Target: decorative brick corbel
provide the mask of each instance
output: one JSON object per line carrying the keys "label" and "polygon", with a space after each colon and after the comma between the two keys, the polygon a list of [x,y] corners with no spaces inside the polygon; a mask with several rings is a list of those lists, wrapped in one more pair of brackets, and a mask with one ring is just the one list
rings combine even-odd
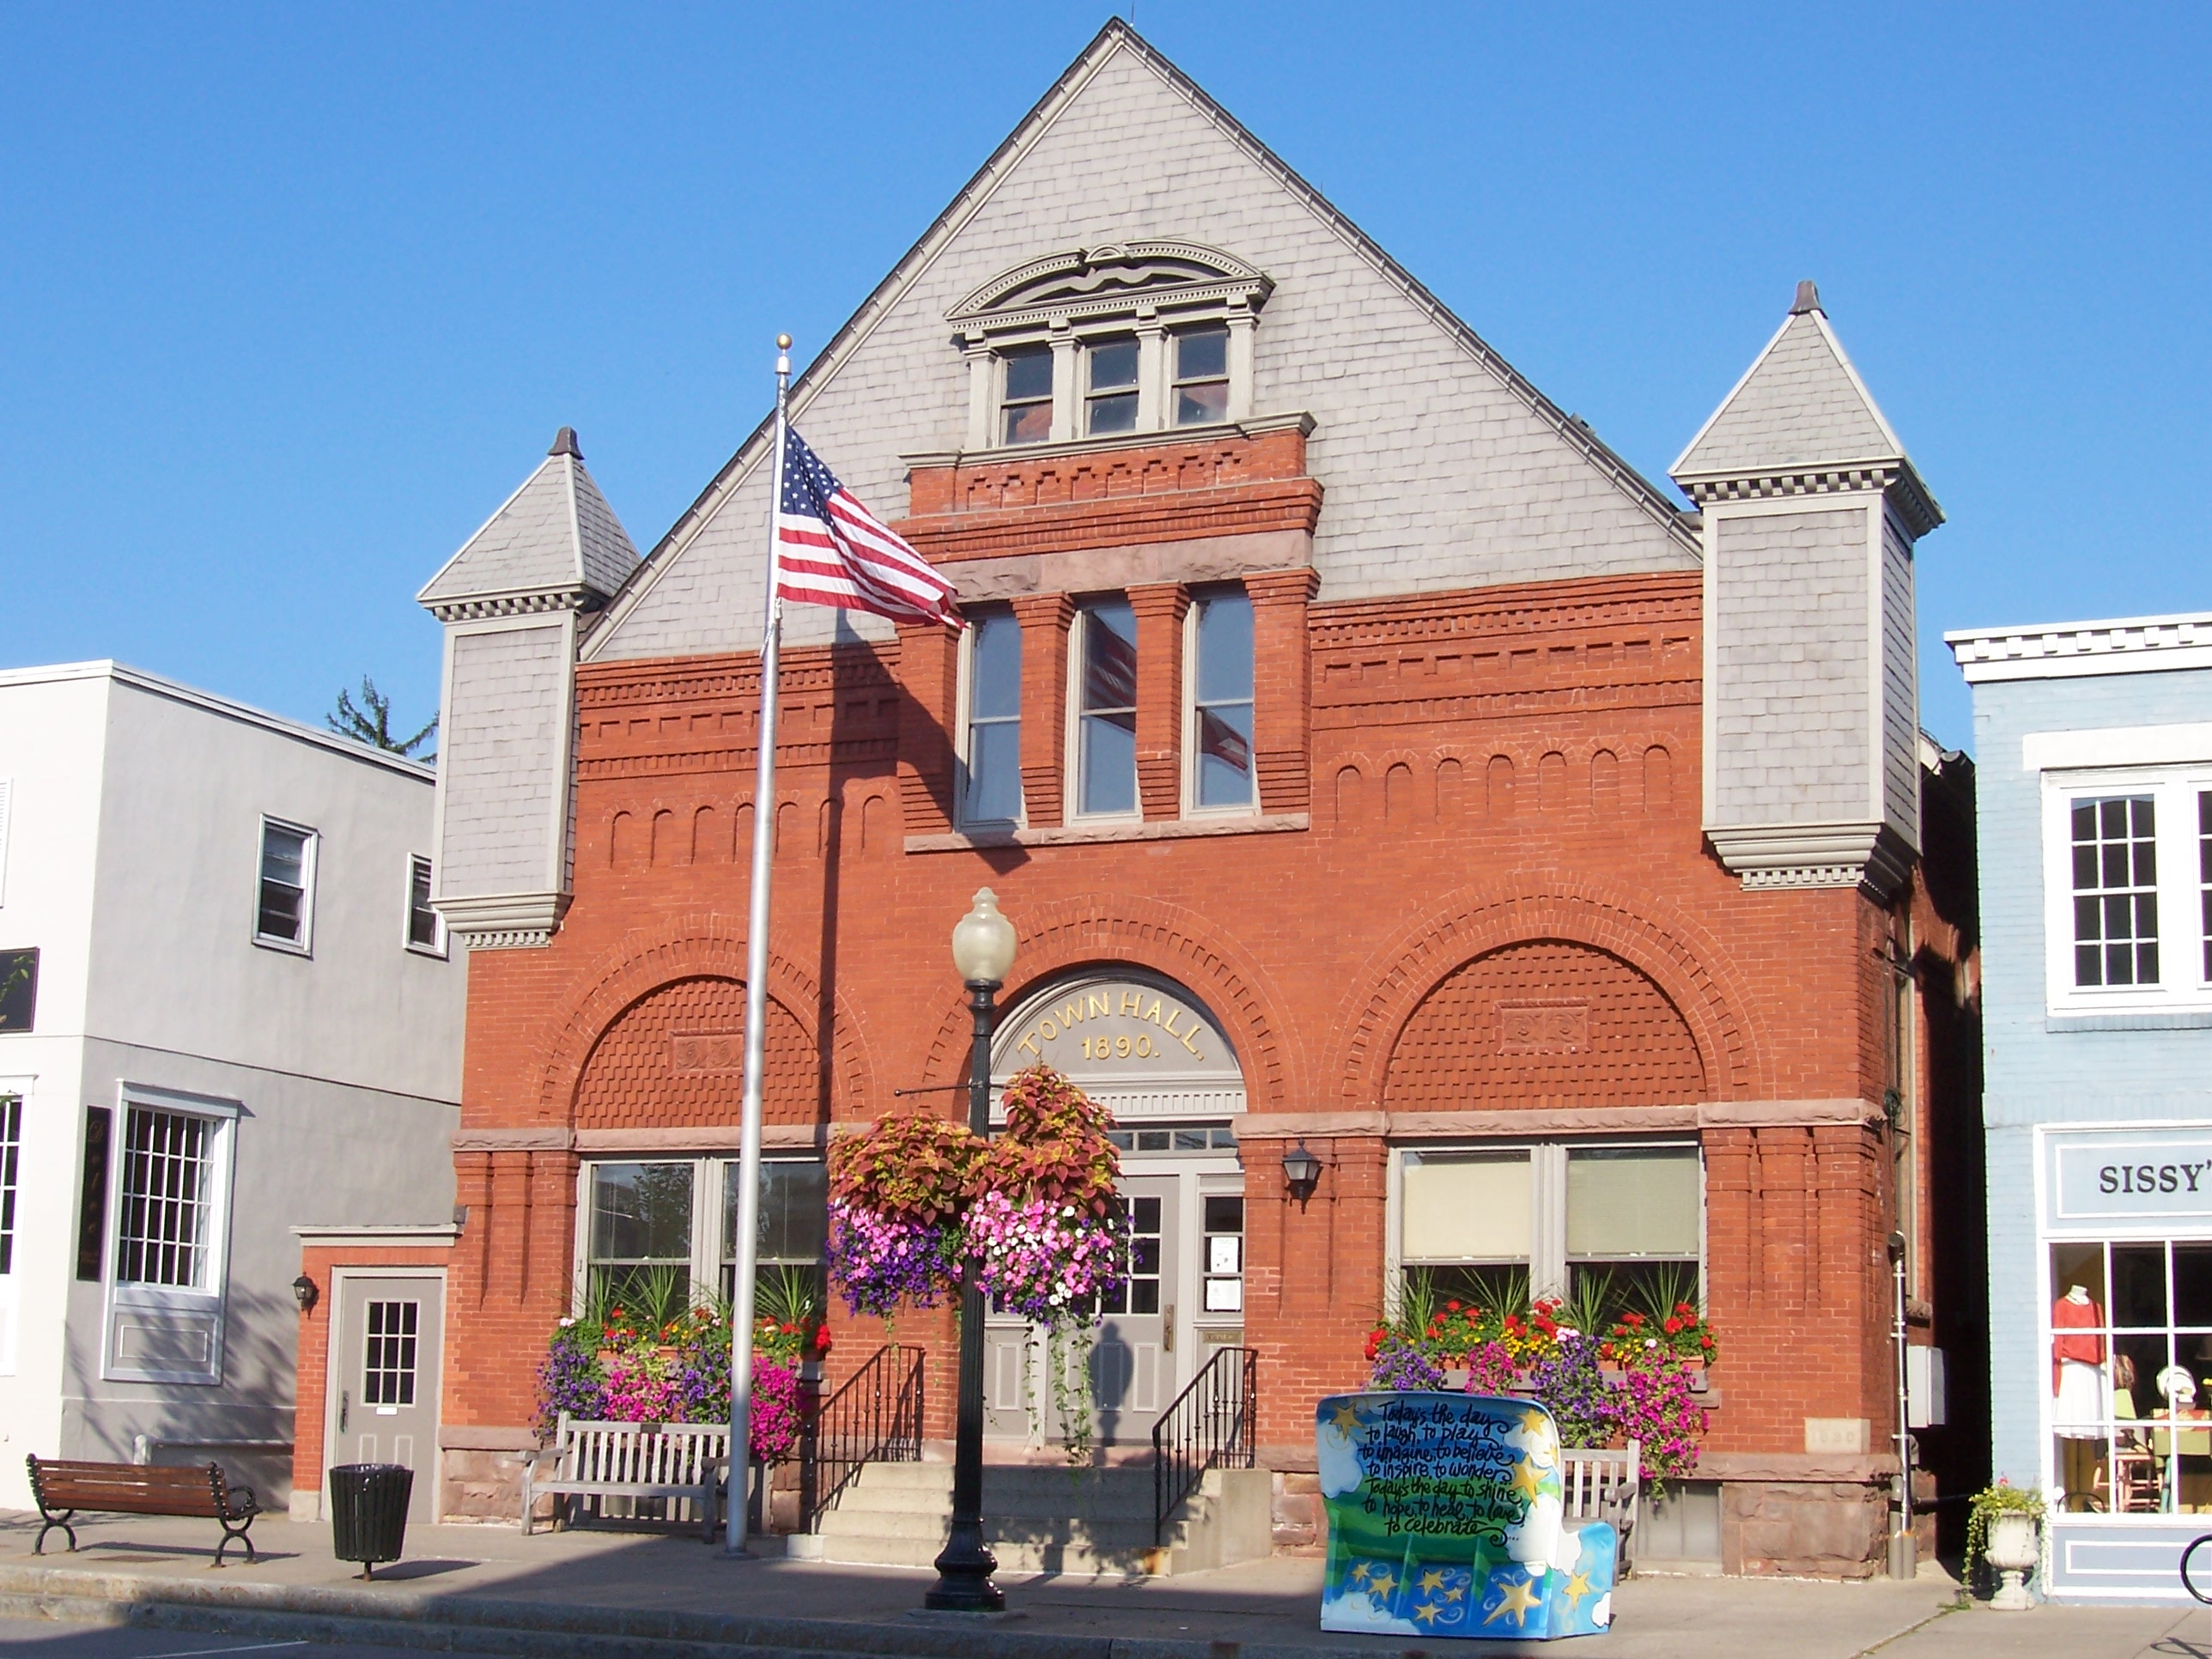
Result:
{"label": "decorative brick corbel", "polygon": [[1140,804],[1145,820],[1171,820],[1181,817],[1183,709],[1184,620],[1191,603],[1189,590],[1178,583],[1134,586],[1127,591],[1136,623],[1138,665],[1136,757]]}
{"label": "decorative brick corbel", "polygon": [[905,830],[908,835],[942,834],[952,829],[956,751],[954,732],[957,705],[958,632],[951,627],[932,623],[900,626],[897,675],[902,692],[900,720],[898,775]]}
{"label": "decorative brick corbel", "polygon": [[1063,592],[1018,598],[1012,605],[1022,636],[1020,763],[1026,824],[1037,828],[1058,827],[1064,822],[1065,744],[1070,632],[1075,609],[1073,599]]}
{"label": "decorative brick corbel", "polygon": [[1317,586],[1317,573],[1310,567],[1248,574],[1243,584],[1255,608],[1255,755],[1261,810],[1268,814],[1307,811],[1310,801],[1310,651],[1308,630],[1308,611]]}

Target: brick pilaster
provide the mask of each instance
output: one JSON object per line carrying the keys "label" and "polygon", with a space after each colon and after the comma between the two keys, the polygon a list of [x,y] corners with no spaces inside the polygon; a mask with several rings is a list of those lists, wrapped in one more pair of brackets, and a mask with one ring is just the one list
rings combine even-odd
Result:
{"label": "brick pilaster", "polygon": [[953,827],[959,633],[951,628],[936,624],[901,625],[897,673],[904,693],[901,709],[897,763],[901,800],[906,834],[914,835],[944,833]]}
{"label": "brick pilaster", "polygon": [[1022,716],[1020,762],[1026,823],[1032,827],[1056,827],[1063,823],[1065,799],[1065,747],[1070,635],[1076,608],[1065,592],[1016,599],[1012,607],[1022,632]]}
{"label": "brick pilaster", "polygon": [[1188,588],[1177,583],[1132,587],[1127,593],[1136,618],[1139,662],[1136,757],[1141,811],[1146,820],[1173,819],[1181,817],[1183,718],[1184,621],[1192,600]]}
{"label": "brick pilaster", "polygon": [[1255,757],[1261,811],[1273,813],[1306,811],[1310,802],[1310,654],[1307,614],[1317,585],[1317,573],[1310,567],[1248,575],[1244,585],[1255,608]]}

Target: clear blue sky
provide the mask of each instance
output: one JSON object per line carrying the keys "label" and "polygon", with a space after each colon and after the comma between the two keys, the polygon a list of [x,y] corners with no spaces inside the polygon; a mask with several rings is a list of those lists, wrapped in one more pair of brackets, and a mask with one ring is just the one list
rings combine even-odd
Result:
{"label": "clear blue sky", "polygon": [[[112,656],[308,720],[367,671],[416,720],[435,698],[437,630],[410,596],[571,422],[602,487],[641,547],[655,541],[764,410],[773,333],[817,349],[1110,13],[1104,5],[216,7],[0,3],[0,664]],[[2197,7],[1385,7],[1139,0],[1137,26],[1542,386],[1656,479],[1780,320],[1798,276],[1816,277],[1835,325],[1952,520],[1922,545],[1924,718],[1951,744],[1969,738],[1967,696],[1936,636],[1947,627],[2212,608],[2206,510],[2212,344],[2212,9]]]}

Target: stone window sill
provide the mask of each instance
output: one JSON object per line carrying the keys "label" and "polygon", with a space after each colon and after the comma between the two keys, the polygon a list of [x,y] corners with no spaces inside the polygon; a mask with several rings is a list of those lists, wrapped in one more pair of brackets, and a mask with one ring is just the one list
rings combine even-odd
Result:
{"label": "stone window sill", "polygon": [[2046,1032],[2052,1034],[2088,1031],[2136,1031],[2212,1029],[2212,1009],[2114,1010],[2108,1012],[2049,1012],[2046,1015]]}
{"label": "stone window sill", "polygon": [[1037,847],[1145,842],[1212,836],[1306,831],[1310,827],[1309,813],[1291,813],[1225,817],[1188,818],[1111,824],[979,830],[907,836],[904,843],[907,853],[966,852],[1010,847]]}

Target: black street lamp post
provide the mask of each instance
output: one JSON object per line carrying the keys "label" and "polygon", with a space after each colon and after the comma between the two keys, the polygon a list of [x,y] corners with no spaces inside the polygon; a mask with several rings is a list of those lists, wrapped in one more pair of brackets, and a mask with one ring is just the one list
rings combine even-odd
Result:
{"label": "black street lamp post", "polygon": [[[925,1607],[938,1611],[993,1613],[1005,1610],[1005,1596],[991,1578],[998,1562],[983,1540],[981,1526],[984,1306],[981,1292],[971,1279],[963,1289],[960,1308],[959,1370],[951,1522],[948,1542],[934,1563],[940,1577],[925,1596]],[[1013,962],[1017,940],[1012,924],[999,912],[994,894],[987,887],[976,892],[974,909],[954,927],[952,945],[955,964],[967,988],[973,1024],[969,1084],[969,1129],[980,1137],[989,1133],[991,1042],[996,1015],[995,996]]]}

